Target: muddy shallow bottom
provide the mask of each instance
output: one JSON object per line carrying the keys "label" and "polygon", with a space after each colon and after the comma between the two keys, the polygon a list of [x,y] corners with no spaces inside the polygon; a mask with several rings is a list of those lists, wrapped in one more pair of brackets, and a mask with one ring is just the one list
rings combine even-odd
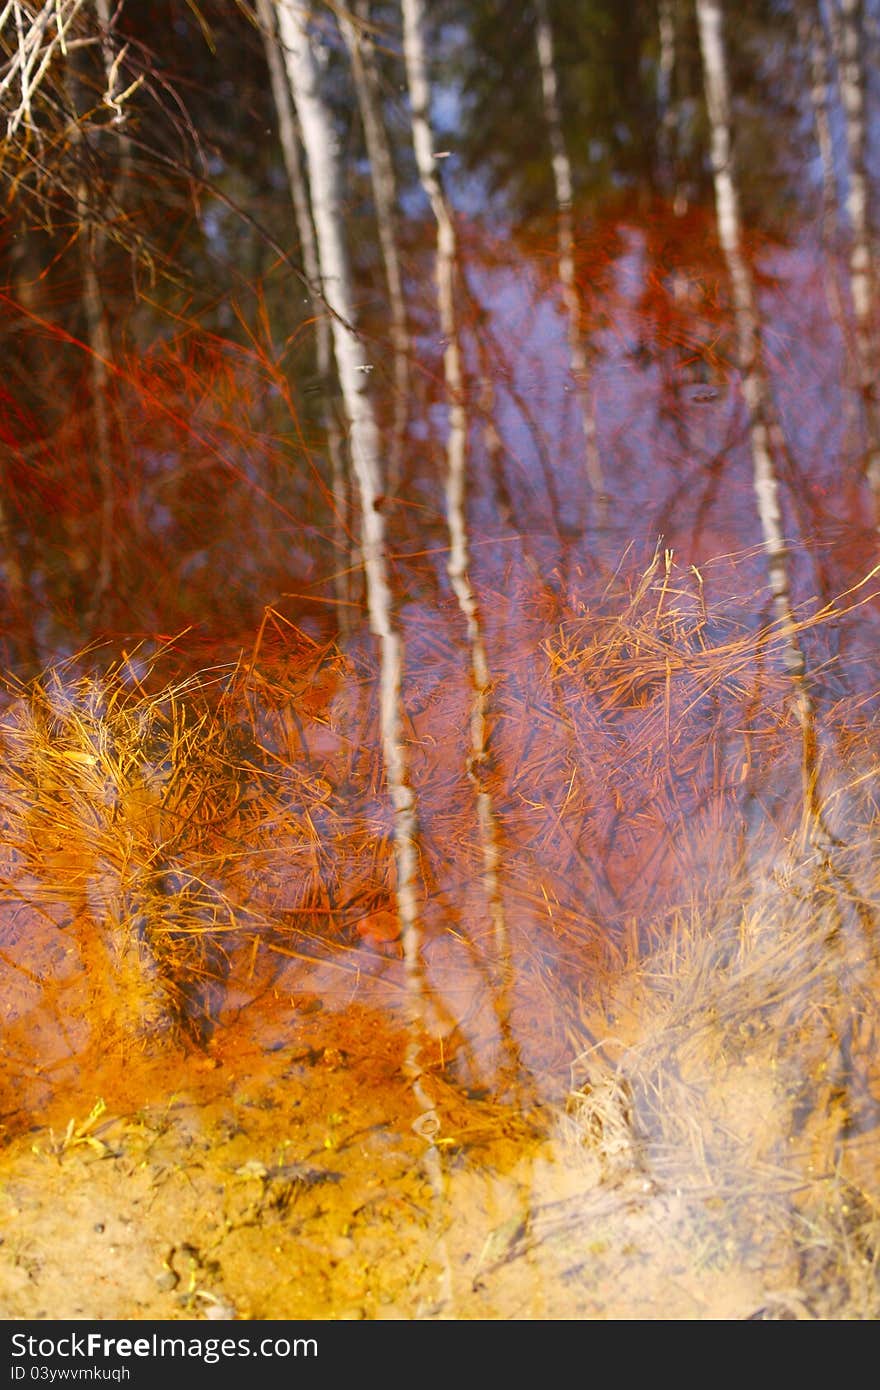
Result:
{"label": "muddy shallow bottom", "polygon": [[[563,1105],[567,1077],[559,1076],[559,1098],[523,1108],[472,1092],[444,1078],[436,1049],[423,1084],[440,1124],[429,1126],[403,1070],[406,1036],[390,1014],[354,1000],[343,1009],[290,1012],[290,998],[279,993],[254,1004],[216,1035],[210,1051],[100,1058],[80,1068],[78,1085],[54,1098],[0,1154],[0,1310],[6,1319],[710,1319],[870,1317],[878,1315],[876,1221],[864,1204],[875,1174],[876,1142],[871,1132],[842,1139],[845,1125],[829,1091],[793,1141],[775,1049],[753,1040],[744,1056],[713,1068],[711,1105],[690,1074],[679,1074],[703,1137],[686,1161],[642,1135],[626,1086],[613,1093],[597,1078],[580,1092],[581,1108]],[[844,1236],[852,1249],[845,1270],[834,1251]],[[718,1133],[727,1134],[727,1151],[709,1151]],[[683,1103],[670,1086],[669,1109]]]}
{"label": "muddy shallow bottom", "polygon": [[[826,795],[821,853],[804,817],[804,732],[793,722],[788,677],[765,672],[765,640],[747,625],[722,626],[708,649],[701,586],[656,559],[620,596],[621,613],[579,609],[549,637],[517,646],[497,694],[496,765],[479,791],[497,790],[500,839],[485,838],[460,746],[466,700],[459,656],[439,622],[412,721],[414,769],[422,794],[423,982],[408,980],[393,898],[391,831],[373,725],[373,678],[340,657],[310,654],[310,685],[332,668],[310,725],[281,678],[246,726],[215,715],[197,683],[151,696],[81,678],[46,687],[60,710],[48,734],[32,712],[39,690],[17,697],[8,711],[0,971],[5,1016],[0,1091],[0,1316],[13,1319],[340,1319],[873,1318],[880,1315],[880,1057],[874,723],[863,709],[830,711],[815,772]],[[420,1086],[408,1080],[406,1014],[418,1008],[425,1028]],[[170,754],[158,773],[144,721]],[[188,1017],[195,1024],[186,1049],[174,1038]]]}

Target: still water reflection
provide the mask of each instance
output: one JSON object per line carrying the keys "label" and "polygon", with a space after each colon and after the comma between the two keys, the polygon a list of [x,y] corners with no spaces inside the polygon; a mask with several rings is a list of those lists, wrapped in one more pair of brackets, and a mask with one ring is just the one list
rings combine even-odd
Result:
{"label": "still water reflection", "polygon": [[[877,1313],[877,602],[874,308],[858,194],[874,185],[844,81],[851,6],[820,7],[808,24],[758,6],[719,49],[716,3],[663,3],[617,17],[584,3],[583,29],[545,3],[497,43],[497,6],[454,6],[423,49],[453,129],[417,126],[418,197],[398,91],[420,75],[391,9],[356,5],[343,42],[327,12],[325,76],[337,104],[353,67],[369,149],[348,129],[350,303],[308,297],[277,249],[294,241],[284,163],[265,135],[282,115],[273,6],[259,6],[262,35],[218,12],[213,58],[182,20],[168,57],[202,78],[243,42],[254,165],[222,138],[199,220],[180,232],[178,276],[131,297],[112,238],[92,250],[104,278],[100,305],[85,267],[66,283],[57,231],[23,203],[7,256],[8,344],[18,357],[3,411],[10,450],[0,531],[5,571],[0,972],[6,1039],[1,1089],[19,1250],[41,1241],[40,1166],[60,1159],[47,1202],[77,1192],[145,1233],[122,1278],[65,1288],[48,1264],[36,1295],[7,1260],[0,1287],[13,1317],[54,1299],[52,1316],[858,1317]],[[822,34],[830,43],[824,217],[811,142],[826,108],[783,65],[809,61]],[[78,193],[78,213],[109,218],[129,166],[95,139],[120,187]],[[293,80],[315,228],[324,258],[308,107]],[[618,119],[583,148],[583,115],[608,108],[611,57]],[[347,395],[341,320],[357,319],[360,357]],[[502,74],[513,64],[531,124],[514,119]],[[377,424],[380,457],[359,455],[369,431],[351,401]],[[327,381],[330,322],[343,390]]]}

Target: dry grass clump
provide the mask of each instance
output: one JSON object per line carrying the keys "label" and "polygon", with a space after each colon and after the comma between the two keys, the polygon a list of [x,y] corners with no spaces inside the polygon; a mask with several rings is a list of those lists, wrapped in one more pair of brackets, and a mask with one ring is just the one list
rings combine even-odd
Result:
{"label": "dry grass clump", "polygon": [[237,669],[211,671],[153,690],[156,672],[130,658],[99,676],[82,673],[80,658],[24,686],[9,682],[1,727],[3,769],[0,778],[0,846],[3,902],[18,924],[11,936],[19,941],[26,921],[36,954],[15,956],[23,971],[40,971],[37,940],[50,922],[71,936],[88,977],[94,1030],[141,1037],[181,1025],[198,1035],[205,1029],[234,946],[266,929],[266,916],[253,903],[265,841],[271,836],[277,853],[282,845],[291,874],[309,841],[307,800],[319,805],[324,795],[301,778],[296,812],[280,791],[248,717]]}
{"label": "dry grass clump", "polygon": [[[782,663],[784,636],[742,599],[707,605],[703,577],[658,556],[636,581],[620,577],[596,603],[566,617],[545,646],[549,664],[543,699],[558,728],[555,763],[541,774],[558,792],[530,801],[530,818],[546,807],[545,836],[536,839],[546,862],[554,822],[572,846],[565,873],[584,886],[580,924],[575,902],[553,904],[553,928],[562,945],[593,941],[604,926],[608,971],[583,987],[575,1030],[589,1039],[574,1065],[566,1129],[606,1206],[616,1192],[620,1239],[651,1243],[650,1229],[664,1230],[683,1278],[711,1265],[758,1272],[770,1291],[762,1316],[876,1316],[880,1308],[880,1150],[880,1025],[877,903],[880,899],[876,736],[864,715],[859,673],[824,666],[822,626],[833,613],[858,631],[860,590],[802,618],[798,636],[810,645],[814,722],[808,736],[793,707],[797,692]],[[598,1207],[592,1199],[568,1211],[563,1222],[573,1229]],[[831,836],[812,833],[818,815]]]}
{"label": "dry grass clump", "polygon": [[591,1045],[576,1059],[568,1110],[567,1139],[582,1145],[599,1179],[642,1184],[647,1202],[667,1221],[675,1208],[676,1240],[691,1242],[695,1258],[706,1259],[707,1239],[715,1240],[715,1261],[763,1271],[771,1290],[776,1282],[795,1312],[765,1311],[761,1316],[876,1317],[880,1312],[880,1188],[878,1184],[880,1097],[877,926],[831,864],[812,865],[813,892],[793,891],[791,875],[742,876],[715,908],[682,915],[665,943],[621,973],[604,1004],[584,1013]]}
{"label": "dry grass clump", "polygon": [[[757,829],[772,827],[778,834],[798,833],[798,818],[808,784],[826,801],[837,766],[848,763],[847,780],[860,774],[842,736],[858,704],[851,696],[845,708],[827,708],[824,691],[838,679],[825,633],[858,624],[863,585],[831,606],[805,605],[796,632],[810,655],[810,682],[816,710],[816,743],[809,747],[801,719],[800,693],[785,671],[789,635],[770,619],[763,590],[750,592],[740,570],[753,556],[725,557],[699,570],[658,551],[640,575],[616,573],[602,591],[571,604],[542,646],[543,666],[524,657],[522,670],[505,677],[494,706],[503,714],[493,735],[492,752],[507,776],[499,788],[498,806],[524,892],[538,888],[552,900],[554,924],[576,950],[603,940],[620,944],[634,918],[661,940],[695,880],[722,896],[727,876]],[[844,800],[841,792],[827,814],[834,820]],[[516,862],[516,845],[529,845],[529,857]]]}

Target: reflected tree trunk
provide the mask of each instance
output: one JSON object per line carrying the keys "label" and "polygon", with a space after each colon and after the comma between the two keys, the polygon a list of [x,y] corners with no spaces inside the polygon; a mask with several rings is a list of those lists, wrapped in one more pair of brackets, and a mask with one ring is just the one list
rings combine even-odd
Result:
{"label": "reflected tree trunk", "polygon": [[772,441],[779,428],[765,364],[759,313],[752,272],[743,250],[739,194],[732,145],[730,88],[720,0],[696,0],[706,97],[711,133],[711,149],[719,238],[730,278],[742,385],[747,408],[755,492],[777,621],[784,639],[783,660],[793,680],[796,711],[802,734],[804,816],[809,835],[826,845],[832,840],[823,821],[818,785],[818,747],[813,704],[806,685],[804,656],[792,607],[787,547],[783,533]]}
{"label": "reflected tree trunk", "polygon": [[823,178],[822,235],[827,248],[831,249],[836,243],[839,230],[838,197],[830,116],[830,82],[829,59],[825,30],[817,0],[798,0],[797,17],[799,38],[809,70],[810,98]]}
{"label": "reflected tree trunk", "polygon": [[[673,81],[676,61],[676,32],[674,0],[659,0],[658,11],[658,28],[659,50],[657,72],[658,159],[661,186],[665,194],[672,194],[675,188],[675,171],[674,166],[676,121],[672,98]],[[674,201],[678,212],[678,196]]]}
{"label": "reflected tree trunk", "polygon": [[371,0],[355,0],[354,17],[339,11],[340,27],[350,55],[355,88],[368,154],[372,189],[389,305],[391,339],[394,357],[394,405],[391,443],[386,482],[389,494],[394,494],[400,483],[409,410],[410,384],[410,340],[397,237],[397,186],[390,146],[382,117],[381,92],[373,42],[369,31]]}
{"label": "reflected tree trunk", "polygon": [[438,309],[444,343],[444,376],[449,401],[450,425],[447,452],[446,502],[450,544],[448,573],[468,631],[472,692],[468,773],[475,790],[483,859],[483,876],[491,919],[500,989],[496,1004],[502,1036],[510,1045],[507,992],[510,982],[510,952],[500,880],[501,853],[498,824],[488,783],[488,710],[492,683],[479,606],[470,577],[470,556],[467,517],[467,458],[469,429],[460,327],[456,307],[456,282],[458,271],[458,246],[454,219],[438,175],[430,107],[431,96],[424,42],[424,8],[421,0],[402,0],[403,42],[412,117],[414,149],[419,176],[437,225],[436,282]]}
{"label": "reflected tree trunk", "polygon": [[835,26],[839,93],[844,114],[848,157],[848,189],[846,203],[850,232],[849,282],[853,309],[855,350],[859,391],[863,406],[867,437],[866,474],[873,498],[875,522],[880,527],[880,402],[877,395],[873,317],[876,286],[876,270],[872,248],[867,161],[866,81],[862,54],[865,44],[862,0],[839,0],[839,13],[831,3],[832,22]]}
{"label": "reflected tree trunk", "polygon": [[[354,303],[348,251],[343,234],[339,150],[332,119],[321,92],[320,35],[309,31],[309,7],[297,0],[278,0],[277,10],[284,63],[303,138],[324,300],[331,312],[333,341],[349,435],[352,462],[361,504],[363,558],[370,625],[379,642],[381,671],[380,713],[385,774],[393,808],[397,906],[400,916],[412,1023],[417,1024],[423,1020],[424,999],[417,813],[402,730],[401,690],[403,667],[403,640],[396,621],[389,575],[385,523],[381,508],[384,487],[377,420],[368,391],[369,362],[354,325]],[[410,1064],[418,1072],[418,1064],[411,1055]]]}
{"label": "reflected tree trunk", "polygon": [[788,636],[786,663],[792,674],[803,675],[804,662],[792,615],[786,542],[784,538],[771,436],[776,417],[765,364],[758,306],[752,273],[743,249],[739,194],[733,158],[729,80],[720,0],[696,0],[706,97],[711,130],[711,150],[719,238],[730,278],[737,339],[738,360],[748,415],[755,490],[777,619]]}
{"label": "reflected tree trunk", "polygon": [[[105,83],[102,102],[104,108],[113,112],[111,123],[114,131],[113,146],[116,162],[115,174],[108,191],[105,215],[109,226],[113,223],[125,228],[127,221],[126,204],[130,201],[132,169],[132,148],[127,126],[129,108],[127,104],[137,87],[132,88],[125,76],[121,75],[122,60],[125,56],[126,45],[120,47],[114,32],[114,25],[119,15],[119,8],[112,6],[111,0],[95,0],[99,24],[101,49]],[[112,399],[112,415],[117,441],[117,456],[127,460],[131,460],[132,452],[129,419],[114,395]],[[133,488],[125,499],[130,514],[141,525],[141,489]]]}
{"label": "reflected tree trunk", "polygon": [[347,561],[349,548],[348,483],[343,439],[336,416],[336,386],[330,322],[321,300],[320,266],[305,177],[300,156],[300,143],[295,114],[279,45],[272,0],[257,0],[257,14],[263,38],[279,132],[279,139],[291,196],[306,279],[312,288],[311,301],[315,319],[317,369],[321,383],[322,421],[330,464],[334,517],[334,538],[337,555],[335,586],[341,634],[347,631],[350,594]]}
{"label": "reflected tree trunk", "polygon": [[581,305],[576,279],[574,246],[573,182],[562,122],[552,31],[547,0],[534,0],[537,48],[540,66],[545,120],[550,140],[557,216],[558,250],[558,271],[567,319],[570,362],[578,397],[584,439],[586,476],[595,499],[597,523],[604,525],[607,508],[607,499],[600,459],[588,360],[584,346]]}
{"label": "reflected tree trunk", "polygon": [[111,355],[109,324],[100,290],[99,273],[104,245],[104,238],[96,227],[89,227],[89,202],[87,185],[83,179],[78,187],[77,214],[80,224],[80,243],[83,273],[83,300],[91,358],[92,404],[95,426],[95,457],[101,493],[99,555],[95,587],[90,610],[92,617],[111,588],[113,568],[115,487],[108,402],[108,365]]}
{"label": "reflected tree trunk", "polygon": [[74,54],[68,52],[65,74],[68,101],[71,109],[70,140],[76,167],[75,210],[82,282],[81,296],[88,345],[92,411],[95,434],[94,461],[100,498],[99,544],[94,586],[87,616],[87,622],[92,622],[113,585],[115,488],[108,392],[111,355],[112,351],[108,316],[100,285],[106,246],[106,236],[103,224],[104,208],[98,205],[92,184],[95,171],[91,168],[88,138],[80,118],[79,101],[80,82]]}
{"label": "reflected tree trunk", "polygon": [[[838,271],[837,253],[841,226],[838,185],[836,176],[830,110],[831,75],[826,32],[818,0],[798,0],[797,11],[798,36],[808,70],[811,109],[822,170],[822,204],[821,237],[826,259],[825,282],[829,309],[845,340],[848,336],[849,313],[845,306],[845,294]],[[855,437],[862,431],[859,407],[853,396],[847,393],[846,409]]]}

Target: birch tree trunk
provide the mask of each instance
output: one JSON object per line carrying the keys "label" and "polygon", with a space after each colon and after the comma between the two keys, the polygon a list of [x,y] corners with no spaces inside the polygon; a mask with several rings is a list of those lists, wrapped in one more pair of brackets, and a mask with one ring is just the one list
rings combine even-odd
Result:
{"label": "birch tree trunk", "polygon": [[309,31],[309,7],[298,0],[276,0],[285,68],[301,128],[307,164],[323,294],[332,314],[333,341],[349,435],[351,455],[362,510],[362,546],[370,627],[379,640],[381,672],[380,713],[385,773],[394,813],[394,841],[396,865],[396,887],[413,1024],[422,1020],[424,1001],[417,815],[402,730],[401,707],[403,644],[396,622],[388,569],[385,523],[380,506],[384,489],[377,422],[368,391],[369,362],[354,326],[354,306],[349,258],[343,234],[338,145],[331,117],[321,93],[317,53],[322,39]]}
{"label": "birch tree trunk", "polygon": [[397,239],[397,186],[390,146],[381,113],[381,95],[373,41],[369,32],[370,0],[355,0],[355,20],[343,11],[338,14],[341,31],[350,55],[356,95],[366,142],[375,210],[389,305],[391,338],[394,360],[394,404],[391,445],[386,483],[389,494],[394,493],[400,484],[410,398],[410,340]]}
{"label": "birch tree trunk", "polygon": [[792,672],[803,674],[803,658],[793,627],[786,545],[783,535],[770,433],[775,414],[764,362],[760,321],[752,274],[743,251],[739,195],[733,158],[730,93],[720,0],[696,0],[705,89],[711,132],[711,151],[719,237],[731,284],[740,371],[749,420],[749,433],[754,473],[754,485],[777,617],[791,636],[787,663]]}
{"label": "birch tree trunk", "polygon": [[[424,40],[424,8],[422,0],[402,0],[403,46],[411,108],[414,151],[421,183],[431,207],[437,227],[436,280],[438,310],[444,342],[444,375],[449,403],[450,425],[447,449],[446,503],[450,543],[448,574],[467,627],[470,655],[472,693],[468,774],[475,789],[483,858],[483,876],[489,907],[502,990],[509,984],[510,954],[500,881],[500,841],[492,797],[485,780],[488,757],[488,707],[492,683],[479,606],[470,578],[470,559],[467,520],[467,454],[469,429],[460,328],[456,306],[456,280],[458,272],[458,245],[454,220],[438,174],[430,112],[430,90]],[[502,993],[495,1001],[503,1036],[508,1028],[506,996]]]}
{"label": "birch tree trunk", "polygon": [[838,37],[837,67],[840,96],[844,113],[848,156],[848,189],[846,202],[851,238],[849,264],[849,276],[854,322],[854,334],[859,390],[863,405],[867,438],[866,474],[873,498],[875,522],[880,527],[880,401],[877,394],[876,376],[877,364],[873,322],[876,288],[876,270],[872,248],[868,177],[866,163],[867,126],[865,108],[865,71],[861,56],[865,41],[862,0],[839,0],[839,14],[832,3],[831,10]]}
{"label": "birch tree trunk", "polygon": [[[846,339],[848,335],[848,314],[837,268],[837,252],[841,226],[836,170],[834,170],[834,141],[831,132],[831,79],[829,50],[818,0],[797,0],[798,36],[809,77],[809,96],[822,170],[822,243],[826,257],[826,273],[824,280],[829,309]],[[861,413],[855,399],[848,395],[846,409],[856,434],[862,430]]]}
{"label": "birch tree trunk", "polygon": [[830,115],[830,72],[825,30],[817,0],[798,0],[797,11],[798,35],[809,68],[810,98],[823,178],[822,227],[823,240],[829,249],[834,246],[839,229],[838,220],[838,199]]}
{"label": "birch tree trunk", "polygon": [[[122,63],[126,53],[126,45],[120,43],[113,29],[121,8],[112,4],[112,0],[95,0],[101,35],[101,46],[105,83],[102,104],[105,109],[113,112],[112,120],[114,152],[116,163],[115,174],[107,197],[106,216],[108,224],[125,228],[129,218],[128,206],[132,189],[132,143],[127,131],[130,102],[139,85],[137,81],[132,85]],[[124,460],[133,457],[129,416],[114,395],[111,399],[113,421],[117,442],[117,452]],[[131,489],[125,499],[129,514],[139,527],[143,526],[142,499],[139,489]]]}
{"label": "birch tree trunk", "polygon": [[598,447],[598,439],[589,376],[589,367],[583,341],[581,305],[576,281],[574,249],[573,182],[562,123],[555,60],[553,36],[547,0],[534,0],[536,23],[536,39],[541,75],[544,115],[550,141],[557,213],[558,253],[558,270],[567,320],[570,362],[579,404],[584,440],[586,477],[595,498],[598,524],[603,525],[607,508],[607,498]]}
{"label": "birch tree trunk", "polygon": [[743,251],[739,196],[732,142],[730,86],[720,0],[696,0],[704,81],[711,133],[711,149],[719,238],[730,278],[741,376],[748,415],[755,492],[776,615],[784,641],[783,661],[793,680],[796,713],[801,728],[804,820],[816,842],[826,847],[834,840],[825,826],[818,786],[818,749],[813,704],[805,682],[805,662],[791,602],[788,550],[783,533],[772,444],[774,436],[782,439],[765,364],[758,305],[751,270]]}
{"label": "birch tree trunk", "polygon": [[292,101],[279,45],[273,0],[257,0],[257,13],[263,38],[279,130],[279,139],[293,205],[304,271],[311,290],[311,301],[315,319],[316,357],[322,392],[322,421],[330,464],[334,514],[334,538],[339,561],[335,582],[340,631],[346,633],[349,593],[347,557],[349,548],[348,487],[343,438],[337,422],[335,403],[335,377],[330,323],[322,302],[320,266],[305,177],[300,156],[300,143]]}
{"label": "birch tree trunk", "polygon": [[70,141],[78,167],[75,195],[75,210],[82,282],[82,303],[89,349],[89,369],[91,381],[91,404],[95,434],[94,460],[100,497],[100,525],[98,555],[94,586],[86,621],[93,621],[112,584],[115,541],[114,533],[115,487],[108,399],[109,369],[111,346],[108,317],[100,286],[100,275],[105,253],[106,236],[102,225],[103,209],[97,206],[89,178],[88,161],[88,137],[79,116],[79,79],[74,54],[67,53],[65,79],[71,112]]}
{"label": "birch tree trunk", "polygon": [[[811,105],[817,146],[822,167],[822,203],[821,238],[826,257],[825,284],[829,310],[840,329],[844,341],[850,343],[849,352],[853,358],[850,327],[851,305],[839,271],[838,251],[841,228],[840,201],[834,155],[831,119],[831,71],[826,31],[819,0],[797,0],[798,37],[808,69]],[[863,429],[862,411],[857,394],[847,392],[844,405],[848,432],[854,438],[860,437]],[[857,363],[852,373],[857,379],[861,373]]]}

